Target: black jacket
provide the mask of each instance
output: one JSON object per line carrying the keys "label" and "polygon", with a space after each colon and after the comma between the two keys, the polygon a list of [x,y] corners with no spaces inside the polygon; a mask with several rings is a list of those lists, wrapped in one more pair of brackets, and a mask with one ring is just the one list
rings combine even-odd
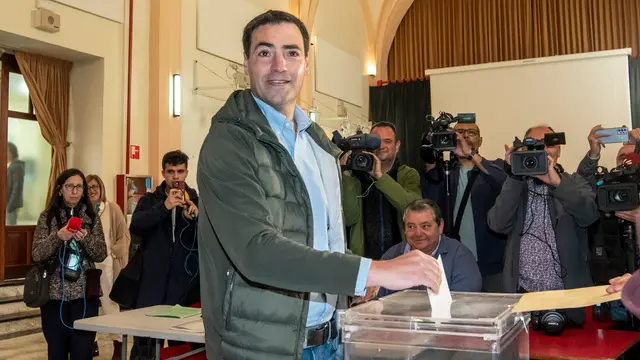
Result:
{"label": "black jacket", "polygon": [[[143,251],[142,269],[141,273],[139,293],[136,307],[139,308],[162,304],[172,305],[176,304],[187,305],[199,301],[199,289],[197,235],[197,221],[184,218],[182,214],[182,208],[176,208],[174,239],[172,235],[172,211],[163,206],[167,196],[166,182],[162,182],[155,190],[144,195],[139,201],[133,214],[130,226],[131,234],[142,238],[142,245],[138,251]],[[186,187],[190,200],[198,206],[198,196],[196,190]]]}
{"label": "black jacket", "polygon": [[[471,172],[479,172],[472,186],[470,197],[474,222],[478,260],[478,265],[483,276],[493,275],[502,272],[504,254],[506,243],[506,236],[495,232],[490,229],[487,222],[487,213],[493,206],[502,189],[503,184],[506,178],[503,168],[504,161],[500,159],[490,161],[483,158],[482,165],[487,169],[488,174],[481,172],[478,168],[474,168]],[[422,171],[422,186],[423,198],[435,201],[444,212],[445,206],[445,184],[442,171],[437,168],[427,172]],[[454,208],[456,200],[459,181],[459,163],[454,160],[450,177],[451,185],[451,207]],[[444,213],[445,221],[454,221],[457,214],[453,214],[453,219],[447,219]]]}
{"label": "black jacket", "polygon": [[[565,289],[574,289],[593,285],[588,264],[588,249],[587,228],[595,222],[599,216],[594,193],[583,177],[577,174],[561,173],[561,182],[557,187],[549,186],[549,194],[551,199],[548,203],[551,222],[555,233],[559,260],[564,270],[563,282]],[[505,252],[505,264],[503,274],[505,292],[515,293],[518,289],[520,242],[522,236],[528,202],[528,188],[526,182],[509,176],[503,185],[502,191],[488,214],[488,223],[492,230],[509,236]],[[578,323],[584,323],[584,310],[568,312],[569,318]]]}

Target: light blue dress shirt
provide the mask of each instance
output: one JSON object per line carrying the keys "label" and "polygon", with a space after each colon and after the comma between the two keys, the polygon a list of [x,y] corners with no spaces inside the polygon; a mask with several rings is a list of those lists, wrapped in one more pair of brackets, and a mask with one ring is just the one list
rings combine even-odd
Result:
{"label": "light blue dress shirt", "polygon": [[[294,119],[297,125],[297,133],[294,129],[294,122],[290,121],[281,113],[271,106],[254,96],[254,98],[268,121],[271,128],[277,136],[280,142],[288,151],[301,175],[310,198],[313,218],[313,248],[320,251],[345,252],[345,242],[343,229],[332,228],[332,220],[342,216],[339,200],[336,204],[328,200],[327,194],[321,171],[326,174],[329,169],[324,169],[320,166],[321,160],[317,158],[318,150],[331,157],[331,155],[323,151],[305,131],[313,123],[302,109],[297,106],[294,113]],[[314,327],[331,320],[335,311],[337,296],[330,294],[320,294],[312,293],[307,320],[307,327]],[[364,295],[366,288],[366,281],[372,260],[364,258],[361,261],[355,289],[355,294]],[[338,170],[336,162],[332,159],[331,161],[336,170],[336,176]],[[312,301],[319,298],[327,301]],[[342,226],[341,219],[338,223]]]}

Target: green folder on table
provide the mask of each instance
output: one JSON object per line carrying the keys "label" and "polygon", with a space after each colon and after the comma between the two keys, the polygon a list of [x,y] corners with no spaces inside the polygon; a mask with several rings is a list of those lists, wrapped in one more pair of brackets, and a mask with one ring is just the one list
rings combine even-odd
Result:
{"label": "green folder on table", "polygon": [[163,309],[156,310],[151,312],[147,314],[147,316],[156,317],[162,317],[171,318],[182,319],[193,316],[201,315],[201,309],[199,308],[184,307],[179,305],[176,305],[171,307]]}

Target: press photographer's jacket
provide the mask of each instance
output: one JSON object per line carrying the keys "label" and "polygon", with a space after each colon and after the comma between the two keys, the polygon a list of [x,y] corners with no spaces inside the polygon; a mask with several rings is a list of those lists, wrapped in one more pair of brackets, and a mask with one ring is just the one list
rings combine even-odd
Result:
{"label": "press photographer's jacket", "polygon": [[[412,202],[421,198],[420,181],[420,174],[414,169],[405,165],[401,165],[397,167],[397,181],[392,178],[388,173],[379,178],[373,185],[395,209],[397,215],[395,220],[397,223],[401,239],[396,240],[396,244],[404,240],[402,214],[405,208]],[[365,220],[363,214],[363,204],[362,197],[366,192],[367,188],[363,188],[361,180],[350,171],[343,171],[342,198],[345,221],[345,225],[349,230],[349,248],[355,255],[365,256],[365,230],[364,232]],[[380,252],[380,256],[389,249]],[[370,191],[368,196],[372,196]]]}
{"label": "press photographer's jacket", "polygon": [[[475,232],[476,251],[478,258],[478,265],[483,277],[501,273],[503,268],[504,251],[507,237],[491,230],[487,224],[487,215],[502,190],[502,186],[507,176],[504,171],[504,160],[498,159],[492,161],[482,158],[482,166],[486,169],[487,173],[482,172],[479,168],[475,167],[468,173],[468,177],[474,172],[478,173],[472,185],[470,196]],[[422,190],[423,198],[435,201],[443,212],[446,207],[445,184],[443,170],[436,167],[428,171],[423,171],[422,182]],[[460,163],[455,159],[451,165],[450,181],[451,185],[451,208],[455,208],[460,178]],[[443,214],[445,221],[454,222],[458,213],[452,213],[453,218],[448,220],[448,214]]]}
{"label": "press photographer's jacket", "polygon": [[[549,186],[550,201],[548,203],[550,218],[556,237],[559,262],[566,271],[563,281],[565,289],[570,289],[588,286],[592,284],[588,263],[588,249],[587,228],[598,219],[599,214],[595,200],[595,195],[585,180],[578,174],[561,173],[561,183],[557,187]],[[518,291],[519,271],[520,241],[523,231],[528,198],[528,187],[526,181],[509,176],[504,183],[502,191],[488,214],[488,223],[490,228],[496,232],[508,235],[507,245],[505,250],[504,281],[504,292],[514,292]]]}
{"label": "press photographer's jacket", "polygon": [[[138,308],[163,304],[172,305],[191,305],[199,300],[198,263],[197,219],[189,219],[183,216],[183,207],[176,207],[175,230],[173,226],[172,210],[168,210],[164,203],[167,198],[167,184],[163,181],[153,192],[149,192],[141,197],[132,216],[130,227],[131,234],[142,238],[141,247],[136,251],[143,251],[142,267],[140,277],[140,286],[136,306]],[[190,200],[198,207],[199,201],[197,191],[187,186],[185,190],[189,195]]]}

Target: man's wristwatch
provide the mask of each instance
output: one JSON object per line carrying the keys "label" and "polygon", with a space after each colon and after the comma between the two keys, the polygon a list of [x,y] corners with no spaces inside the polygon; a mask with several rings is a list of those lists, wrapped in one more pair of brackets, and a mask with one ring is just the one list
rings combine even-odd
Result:
{"label": "man's wristwatch", "polygon": [[477,153],[477,151],[473,150],[472,150],[470,154],[466,156],[466,159],[470,160],[474,159],[473,158]]}

